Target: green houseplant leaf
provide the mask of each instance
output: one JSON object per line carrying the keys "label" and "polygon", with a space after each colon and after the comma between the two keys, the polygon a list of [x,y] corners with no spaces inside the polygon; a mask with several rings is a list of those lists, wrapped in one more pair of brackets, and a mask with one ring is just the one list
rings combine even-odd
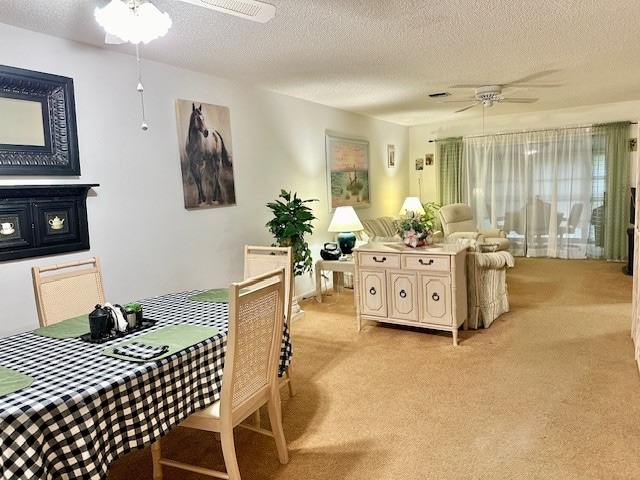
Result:
{"label": "green houseplant leaf", "polygon": [[298,276],[312,269],[312,258],[310,249],[303,235],[313,233],[313,226],[311,222],[316,219],[311,209],[306,204],[317,201],[319,199],[309,199],[305,200],[298,198],[297,194],[282,190],[277,200],[265,204],[273,212],[273,217],[266,225],[277,241],[272,246],[292,247],[292,251],[294,263],[294,275]]}

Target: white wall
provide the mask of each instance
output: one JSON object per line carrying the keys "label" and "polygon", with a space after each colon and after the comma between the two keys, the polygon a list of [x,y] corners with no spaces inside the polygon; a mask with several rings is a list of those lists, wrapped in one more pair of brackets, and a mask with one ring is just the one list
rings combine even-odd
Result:
{"label": "white wall", "polygon": [[[640,101],[618,103],[540,112],[528,114],[485,116],[483,133],[488,134],[502,132],[531,130],[622,121],[637,122],[640,117]],[[436,144],[428,141],[449,137],[479,135],[483,134],[482,113],[480,109],[471,109],[472,113],[450,121],[423,125],[409,128],[410,146],[410,190],[412,195],[419,195],[419,180],[422,184],[422,201],[437,201],[435,170],[435,166],[425,166],[423,171],[415,171],[415,159],[422,157],[427,153],[435,153]],[[632,152],[631,171],[631,180],[635,182],[635,171],[637,160],[637,152]],[[637,125],[632,125],[630,137],[637,137]],[[507,110],[509,106],[495,105],[489,108]]]}
{"label": "white wall", "polygon": [[[408,128],[224,81],[214,77],[142,60],[148,132],[142,133],[135,57],[116,53],[0,24],[0,64],[72,77],[74,81],[82,175],[74,178],[0,177],[0,184],[99,183],[87,200],[91,251],[0,263],[0,336],[36,328],[37,320],[30,273],[32,265],[47,265],[95,255],[101,257],[107,299],[116,304],[174,291],[225,286],[242,277],[242,248],[245,243],[269,245],[273,240],[264,225],[272,216],[265,205],[276,198],[281,189],[297,191],[302,198],[317,198],[321,201],[311,205],[317,217],[314,234],[308,240],[316,258],[322,244],[334,237],[326,232],[330,219],[326,183],[325,130],[370,140],[371,208],[357,210],[362,219],[396,213],[408,191]],[[237,202],[235,206],[190,211],[184,210],[174,104],[176,98],[230,107]],[[388,169],[386,165],[386,144],[396,145],[396,168]],[[314,287],[310,277],[297,278],[297,293],[307,293]]]}

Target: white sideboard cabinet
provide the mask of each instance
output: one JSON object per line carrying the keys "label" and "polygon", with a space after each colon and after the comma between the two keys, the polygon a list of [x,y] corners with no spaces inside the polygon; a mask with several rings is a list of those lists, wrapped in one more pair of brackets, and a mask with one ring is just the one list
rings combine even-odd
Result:
{"label": "white sideboard cabinet", "polygon": [[412,248],[400,243],[370,243],[354,249],[355,272],[354,287],[356,298],[358,329],[362,328],[362,320],[370,320],[453,332],[453,344],[457,345],[459,327],[465,323],[467,315],[466,276],[465,262],[466,256],[466,247],[455,244],[438,244],[434,246]]}

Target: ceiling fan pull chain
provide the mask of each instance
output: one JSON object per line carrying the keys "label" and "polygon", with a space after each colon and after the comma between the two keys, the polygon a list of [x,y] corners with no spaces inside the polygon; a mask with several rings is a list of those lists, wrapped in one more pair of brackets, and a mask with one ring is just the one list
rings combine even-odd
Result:
{"label": "ceiling fan pull chain", "polygon": [[142,77],[140,65],[139,48],[139,44],[136,44],[136,53],[137,67],[138,79],[137,90],[140,94],[142,113],[142,121],[141,128],[144,132],[148,130],[148,126],[146,122],[144,100],[144,94],[143,96],[144,88],[142,82]]}

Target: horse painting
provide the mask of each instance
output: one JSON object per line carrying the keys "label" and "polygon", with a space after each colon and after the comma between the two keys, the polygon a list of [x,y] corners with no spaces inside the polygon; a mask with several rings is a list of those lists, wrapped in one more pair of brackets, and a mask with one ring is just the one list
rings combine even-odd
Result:
{"label": "horse painting", "polygon": [[[185,206],[196,206],[227,205],[235,203],[235,191],[232,158],[219,131],[209,129],[205,122],[202,103],[197,107],[192,101],[188,129],[186,133],[185,150],[186,158],[183,164],[183,180],[185,184]],[[188,205],[187,182],[189,175],[193,181],[197,190],[197,205]]]}
{"label": "horse painting", "polygon": [[235,190],[233,176],[233,167],[230,156],[227,150],[222,137],[217,130],[211,133],[214,145],[213,154],[213,169],[215,173],[216,181],[214,188],[214,197],[218,199],[221,203],[235,203]]}

